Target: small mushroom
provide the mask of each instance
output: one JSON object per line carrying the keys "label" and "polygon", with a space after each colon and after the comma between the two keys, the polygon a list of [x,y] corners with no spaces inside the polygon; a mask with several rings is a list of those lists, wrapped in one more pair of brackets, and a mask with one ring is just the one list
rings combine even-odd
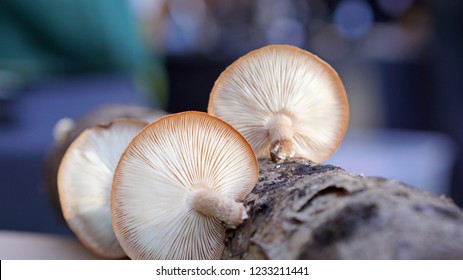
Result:
{"label": "small mushroom", "polygon": [[69,226],[83,244],[90,250],[101,257],[110,258],[119,258],[126,255],[119,245],[113,231],[110,206],[110,197],[114,171],[121,156],[129,143],[148,123],[133,119],[118,119],[105,124],[96,125],[83,131],[72,143],[67,150],[59,167],[57,180],[59,197],[64,218]]}
{"label": "small mushroom", "polygon": [[113,217],[113,227],[120,244],[129,257],[133,259],[220,259],[224,249],[226,228],[233,228],[240,224],[247,216],[243,203],[244,198],[249,194],[257,182],[258,166],[256,158],[250,145],[242,135],[228,124],[217,118],[201,112],[185,112],[164,117],[146,127],[143,131],[136,136],[122,156],[115,173],[111,201]]}
{"label": "small mushroom", "polygon": [[209,103],[208,112],[224,120],[240,131],[250,143],[258,158],[271,158],[277,162],[294,157],[302,157],[318,163],[327,159],[339,146],[347,129],[349,114],[347,97],[341,80],[335,70],[315,55],[293,46],[281,45],[271,45],[251,52],[237,60],[222,73],[216,82],[212,90]]}

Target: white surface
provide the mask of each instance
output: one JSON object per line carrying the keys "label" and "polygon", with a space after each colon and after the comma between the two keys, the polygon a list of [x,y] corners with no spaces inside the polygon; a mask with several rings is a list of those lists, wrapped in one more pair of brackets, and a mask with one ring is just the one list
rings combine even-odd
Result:
{"label": "white surface", "polygon": [[[168,279],[183,280],[202,280],[206,279],[223,280],[227,279],[240,280],[268,280],[272,279],[295,280],[303,279],[318,280],[326,280],[353,279],[357,280],[386,279],[416,279],[425,280],[448,279],[460,279],[461,269],[461,261],[415,260],[404,260],[400,261],[388,260],[369,261],[365,260],[349,260],[343,261],[321,260],[248,260],[236,261],[232,260],[198,261],[183,261],[70,261],[61,262],[53,261],[2,261],[2,280],[20,279],[47,280],[101,279],[122,280],[134,279],[141,280]],[[304,275],[306,271],[308,275]]]}

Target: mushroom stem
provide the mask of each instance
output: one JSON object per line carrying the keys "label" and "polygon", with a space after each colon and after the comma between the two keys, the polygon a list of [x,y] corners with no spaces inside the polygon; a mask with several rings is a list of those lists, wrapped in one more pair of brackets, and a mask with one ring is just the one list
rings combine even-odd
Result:
{"label": "mushroom stem", "polygon": [[206,216],[210,217],[214,217],[220,220],[225,223],[227,227],[232,228],[236,228],[242,221],[248,217],[244,205],[233,200],[225,197],[211,190],[205,189],[199,189],[192,192],[190,197],[191,201],[192,209]]}
{"label": "mushroom stem", "polygon": [[278,113],[272,117],[268,123],[268,130],[271,141],[270,153],[271,157],[274,162],[279,162],[295,156],[295,151],[292,143],[293,139],[293,133],[292,128],[293,122],[290,116],[284,113]]}

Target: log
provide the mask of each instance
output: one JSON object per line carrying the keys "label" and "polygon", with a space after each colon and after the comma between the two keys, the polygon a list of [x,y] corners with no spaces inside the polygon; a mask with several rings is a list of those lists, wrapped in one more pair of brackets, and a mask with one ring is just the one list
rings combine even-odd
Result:
{"label": "log", "polygon": [[222,259],[463,259],[463,211],[448,198],[436,196],[398,181],[375,177],[367,177],[350,173],[341,168],[330,165],[318,165],[306,160],[296,159],[278,164],[268,160],[259,160],[260,170],[259,180],[254,190],[247,197],[244,202],[248,210],[249,218],[235,230],[228,230],[225,250]]}

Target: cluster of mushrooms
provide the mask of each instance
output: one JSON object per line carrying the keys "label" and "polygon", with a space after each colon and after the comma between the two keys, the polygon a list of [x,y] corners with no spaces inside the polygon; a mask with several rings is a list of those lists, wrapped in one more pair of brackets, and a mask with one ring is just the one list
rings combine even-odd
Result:
{"label": "cluster of mushrooms", "polygon": [[90,250],[103,258],[160,259],[220,259],[224,250],[226,228],[236,228],[248,216],[243,200],[254,188],[258,178],[258,158],[270,158],[277,163],[293,157],[301,157],[318,163],[326,159],[337,149],[346,131],[349,113],[347,99],[343,85],[338,75],[328,64],[309,52],[288,45],[271,45],[251,52],[231,64],[219,77],[212,90],[207,113],[187,112],[165,116],[150,123],[135,119],[117,119],[85,129],[69,146],[60,164],[57,178],[60,203],[66,221],[79,240]]}

